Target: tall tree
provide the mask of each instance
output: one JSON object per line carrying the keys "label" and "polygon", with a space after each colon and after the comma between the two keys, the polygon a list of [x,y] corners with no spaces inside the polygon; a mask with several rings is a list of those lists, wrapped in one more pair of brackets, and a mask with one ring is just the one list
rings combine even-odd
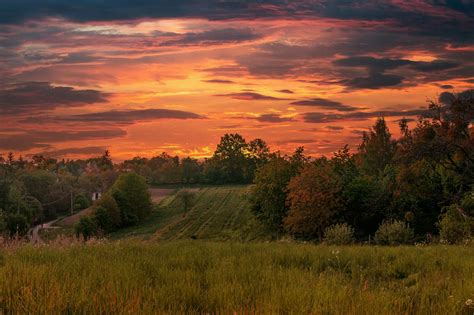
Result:
{"label": "tall tree", "polygon": [[392,138],[385,121],[383,118],[379,118],[374,125],[369,131],[368,133],[364,133],[362,143],[359,147],[359,157],[362,170],[369,175],[379,175],[384,171],[385,167],[392,162],[396,148],[396,142]]}

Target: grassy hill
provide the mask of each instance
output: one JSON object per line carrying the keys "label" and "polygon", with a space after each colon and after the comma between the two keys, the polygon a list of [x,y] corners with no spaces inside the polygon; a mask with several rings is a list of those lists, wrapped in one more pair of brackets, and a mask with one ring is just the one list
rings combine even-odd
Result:
{"label": "grassy hill", "polygon": [[177,197],[178,189],[161,200],[148,220],[140,225],[121,230],[110,235],[111,239],[132,238],[163,240],[196,239],[219,240],[236,240],[240,241],[259,240],[268,238],[268,234],[251,213],[249,199],[249,186],[237,185],[230,186],[215,186],[195,188],[190,190],[195,194],[195,200],[191,209],[185,214],[183,202]]}

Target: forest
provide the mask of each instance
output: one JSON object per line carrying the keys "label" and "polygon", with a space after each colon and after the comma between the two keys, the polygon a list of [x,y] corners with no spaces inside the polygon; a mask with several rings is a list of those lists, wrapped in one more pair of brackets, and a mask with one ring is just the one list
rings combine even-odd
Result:
{"label": "forest", "polygon": [[[352,151],[347,145],[331,156],[312,158],[306,155],[303,147],[298,147],[291,155],[271,150],[263,139],[247,141],[239,134],[224,134],[212,157],[202,160],[172,156],[166,153],[150,158],[137,157],[118,163],[113,162],[111,154],[107,151],[101,156],[82,160],[60,160],[35,155],[31,159],[17,158],[12,152],[0,158],[0,232],[6,237],[23,237],[32,226],[91,207],[94,211],[92,216],[81,219],[77,232],[86,236],[99,232],[106,233],[142,222],[152,210],[152,204],[146,187],[153,185],[196,185],[251,184],[250,200],[253,212],[261,223],[278,237],[288,235],[295,239],[320,241],[324,239],[337,243],[368,242],[373,239],[382,244],[396,244],[439,240],[449,243],[460,243],[470,239],[474,230],[474,90],[469,90],[459,93],[443,93],[438,100],[430,102],[426,113],[409,128],[410,119],[399,120],[401,136],[397,139],[392,136],[383,117],[378,118],[375,123],[362,137],[361,143]],[[103,197],[94,203],[91,196],[99,191]]]}

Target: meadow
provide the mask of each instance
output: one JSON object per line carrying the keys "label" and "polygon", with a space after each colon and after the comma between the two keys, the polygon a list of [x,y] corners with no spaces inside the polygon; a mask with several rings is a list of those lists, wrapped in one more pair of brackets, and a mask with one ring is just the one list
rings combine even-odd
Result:
{"label": "meadow", "polygon": [[191,210],[185,212],[182,202],[177,196],[178,188],[159,201],[148,219],[139,225],[119,230],[110,235],[110,239],[125,239],[123,238],[166,240],[199,239],[218,241],[230,240],[240,241],[266,240],[271,238],[270,234],[257,220],[251,211],[249,197],[250,185],[225,185],[223,186],[200,186],[189,188],[195,195]]}
{"label": "meadow", "polygon": [[0,313],[37,314],[79,313],[112,314],[195,314],[199,313],[220,314],[271,314],[472,314],[474,310],[467,305],[474,296],[474,248],[466,246],[385,247],[365,246],[330,247],[322,245],[287,243],[260,243],[188,241],[130,241],[98,242],[85,245],[79,243],[50,245],[35,247],[28,245],[15,246],[4,249],[0,259]]}

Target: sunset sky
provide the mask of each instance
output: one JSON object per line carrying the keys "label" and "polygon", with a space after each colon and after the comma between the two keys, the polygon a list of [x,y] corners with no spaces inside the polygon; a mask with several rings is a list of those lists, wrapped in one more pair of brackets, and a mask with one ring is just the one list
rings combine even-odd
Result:
{"label": "sunset sky", "polygon": [[415,120],[426,107],[428,99],[434,99],[444,91],[462,91],[474,87],[474,2],[467,0],[362,1],[310,0],[295,1],[283,0],[237,1],[210,0],[104,1],[83,0],[69,1],[0,0],[0,155],[12,151],[25,157],[38,153],[54,157],[78,158],[101,154],[107,147],[116,161],[138,156],[150,157],[162,152],[199,158],[210,156],[223,133],[240,133],[248,140],[259,137],[266,140],[272,149],[287,152],[302,144],[311,156],[329,154],[347,144],[354,146],[377,117],[385,117],[394,135],[398,135],[397,121],[404,116]]}

